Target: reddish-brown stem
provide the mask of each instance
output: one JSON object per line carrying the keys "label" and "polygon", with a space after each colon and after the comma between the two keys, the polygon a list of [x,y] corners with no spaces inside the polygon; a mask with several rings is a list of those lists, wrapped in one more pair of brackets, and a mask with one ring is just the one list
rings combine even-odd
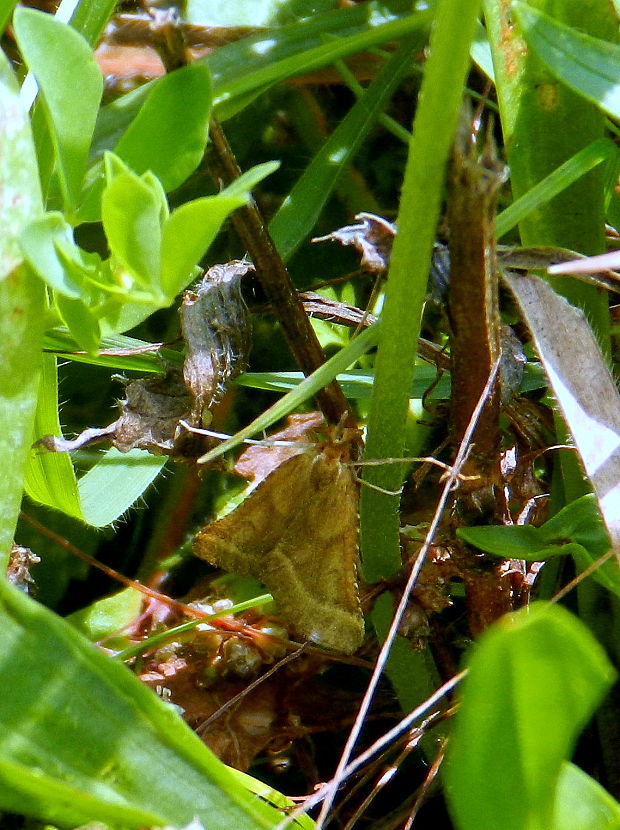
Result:
{"label": "reddish-brown stem", "polygon": [[[296,289],[284,264],[275,247],[256,202],[252,201],[247,205],[238,209],[232,216],[233,225],[246,248],[255,266],[257,277],[281,325],[289,347],[302,371],[307,375],[315,371],[325,360],[323,350],[304,310]],[[211,127],[211,152],[207,162],[213,177],[216,181],[228,184],[238,178],[241,172],[220,124],[212,118]],[[339,423],[349,408],[338,382],[334,381],[317,394],[317,401],[327,421],[334,424]]]}

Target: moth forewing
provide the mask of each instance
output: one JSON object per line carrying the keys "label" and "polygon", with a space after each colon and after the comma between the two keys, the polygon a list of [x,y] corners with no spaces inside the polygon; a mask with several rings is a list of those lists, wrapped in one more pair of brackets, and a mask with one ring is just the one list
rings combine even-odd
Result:
{"label": "moth forewing", "polygon": [[310,451],[297,454],[276,468],[233,513],[205,527],[194,539],[194,553],[217,566],[259,579],[271,593],[283,618],[291,624],[300,635],[318,644],[347,653],[353,653],[361,644],[364,631],[357,586],[358,542],[358,487],[352,470],[326,444],[325,451],[318,445]]}

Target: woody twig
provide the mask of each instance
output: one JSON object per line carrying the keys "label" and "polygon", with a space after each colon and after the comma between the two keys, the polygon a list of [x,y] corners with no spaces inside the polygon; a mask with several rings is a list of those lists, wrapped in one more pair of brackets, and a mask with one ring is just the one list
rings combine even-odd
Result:
{"label": "woody twig", "polygon": [[[322,348],[301,303],[296,289],[284,264],[275,247],[256,202],[252,201],[247,205],[238,209],[232,216],[233,225],[250,255],[256,270],[257,277],[281,325],[290,349],[304,374],[309,376],[326,360]],[[219,122],[213,118],[211,124],[211,151],[207,159],[207,164],[214,179],[227,185],[239,177],[241,172]],[[317,394],[317,401],[327,421],[333,424],[339,423],[349,408],[338,382],[334,381]]]}
{"label": "woody twig", "polygon": [[[497,194],[505,175],[505,169],[494,156],[490,131],[482,157],[478,159],[467,125],[463,122],[456,139],[449,181],[450,195],[448,213],[450,236],[451,271],[449,310],[451,330],[452,386],[452,426],[455,442],[461,442],[491,368],[499,362],[502,351],[494,225]],[[463,470],[465,474],[480,477],[460,484],[457,502],[456,520],[471,523],[501,520],[500,482],[500,391],[497,383],[491,390],[479,420],[471,449]],[[509,587],[497,567],[487,567],[468,547],[456,543],[452,555],[457,557],[465,583],[470,630],[476,636],[493,621],[512,609]]]}

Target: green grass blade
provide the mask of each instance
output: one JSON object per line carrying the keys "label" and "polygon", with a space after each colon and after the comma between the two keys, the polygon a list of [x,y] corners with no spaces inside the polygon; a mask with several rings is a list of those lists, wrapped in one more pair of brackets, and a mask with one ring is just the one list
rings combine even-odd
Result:
{"label": "green grass blade", "polygon": [[[382,317],[380,342],[375,365],[375,381],[368,424],[366,459],[402,457],[409,395],[412,384],[422,306],[426,292],[432,247],[435,236],[446,166],[461,103],[466,74],[469,66],[469,48],[474,35],[479,7],[477,0],[442,0],[437,7],[437,13],[409,151],[398,219],[399,231],[394,243]],[[395,573],[401,566],[399,538],[399,498],[367,488],[361,488],[361,544],[365,578],[372,581]],[[372,484],[391,491],[398,490],[402,482],[402,467],[398,464],[367,468],[363,478]]]}
{"label": "green grass blade", "polygon": [[97,43],[103,31],[108,20],[113,13],[117,5],[116,0],[80,0],[71,18],[70,22],[71,26],[81,33],[90,45],[93,46]]}
{"label": "green grass blade", "polygon": [[16,4],[16,0],[3,0],[0,3],[0,33],[3,33],[10,19]]}
{"label": "green grass blade", "polygon": [[[58,327],[47,331],[44,337],[43,344],[45,350],[74,361],[113,368],[145,372],[162,372],[162,364],[159,355],[167,362],[177,366],[182,366],[182,356],[180,352],[165,348],[159,349],[153,348],[153,344],[123,335],[106,335],[101,338],[100,349],[119,352],[116,354],[102,354],[88,355],[80,351],[78,345],[65,328]],[[131,354],[136,350],[143,350],[143,353]]]}
{"label": "green grass blade", "polygon": [[201,463],[209,462],[242,443],[245,438],[249,438],[266,429],[298,407],[330,382],[341,372],[354,363],[367,351],[375,346],[379,336],[380,324],[375,324],[355,338],[344,348],[332,357],[311,375],[304,379],[301,383],[264,412],[250,424],[238,432],[234,436],[207,453],[200,459]]}
{"label": "green grass blade", "polygon": [[[411,15],[409,2],[394,4],[396,11],[375,2],[362,2],[351,8],[333,10],[220,48],[206,60],[211,73],[213,88],[215,114],[222,120],[232,116],[268,86],[284,80],[292,75],[302,73],[331,63],[336,59],[393,39],[404,37],[428,26],[432,17],[431,11],[418,11]],[[144,86],[103,108],[98,119],[93,155],[99,155],[106,149],[112,149],[124,131],[135,117],[154,84],[158,81]],[[325,38],[335,34],[337,41],[325,43]]]}
{"label": "green grass blade", "polygon": [[378,75],[325,143],[299,179],[270,223],[270,232],[280,254],[285,261],[290,258],[298,246],[311,231],[334,188],[340,174],[356,153],[412,62],[414,52],[421,48],[422,43],[420,38],[412,42],[408,39],[386,63]]}
{"label": "green grass blade", "polygon": [[557,168],[497,216],[496,223],[496,234],[498,239],[552,199],[584,175],[601,163],[612,163],[618,156],[618,149],[612,141],[606,138],[600,138],[585,147]]}
{"label": "green grass blade", "polygon": [[[333,62],[340,58],[363,51],[372,47],[408,36],[428,22],[427,13],[417,13],[376,25],[370,25],[367,30],[344,37],[340,37],[291,57],[286,57],[279,61],[272,60],[257,68],[250,74],[246,72],[240,77],[230,77],[220,87],[214,88],[214,104],[217,113],[219,107],[226,106],[231,99],[241,99],[248,94],[267,87],[293,76],[309,72]],[[267,57],[270,55],[272,48],[270,45],[263,54]]]}

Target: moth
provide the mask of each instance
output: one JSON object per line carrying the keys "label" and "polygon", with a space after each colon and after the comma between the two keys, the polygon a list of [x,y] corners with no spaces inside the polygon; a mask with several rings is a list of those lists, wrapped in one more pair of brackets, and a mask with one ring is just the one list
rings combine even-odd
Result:
{"label": "moth", "polygon": [[239,574],[254,577],[262,582],[272,595],[284,620],[294,627],[297,633],[313,643],[348,654],[355,652],[363,642],[364,628],[357,585],[358,551],[358,483],[349,461],[353,439],[345,434],[339,441],[331,439],[297,452],[270,472],[243,503],[227,516],[208,525],[196,535],[193,545],[194,553],[214,565]]}

